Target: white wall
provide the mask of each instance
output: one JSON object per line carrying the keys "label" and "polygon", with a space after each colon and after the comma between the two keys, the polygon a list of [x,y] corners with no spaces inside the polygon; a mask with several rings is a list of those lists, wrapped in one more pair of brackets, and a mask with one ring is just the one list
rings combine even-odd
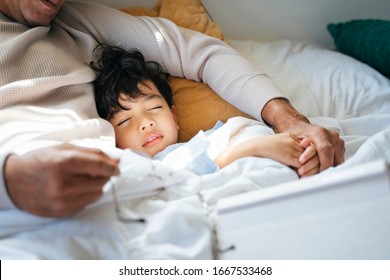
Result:
{"label": "white wall", "polygon": [[[390,20],[390,0],[202,0],[203,4],[207,9],[216,23],[220,26],[226,38],[231,39],[245,39],[260,40],[291,39],[305,40],[310,42],[328,46],[332,44],[332,40],[326,29],[326,25],[331,22],[339,22],[354,19],[358,19],[377,18]],[[88,0],[98,3],[102,3],[117,8],[129,6],[135,6],[152,7],[160,0]]]}
{"label": "white wall", "polygon": [[204,0],[202,1],[214,20],[221,28],[226,37],[232,39],[242,39],[273,40],[282,38],[297,39],[305,40],[325,45],[331,44],[331,38],[326,29],[326,25],[331,22],[337,22],[360,18],[362,19],[373,18],[377,18],[390,20],[390,0]]}
{"label": "white wall", "polygon": [[102,4],[116,8],[128,7],[129,6],[149,7],[153,7],[156,2],[157,4],[158,0],[83,0],[86,1],[93,2]]}

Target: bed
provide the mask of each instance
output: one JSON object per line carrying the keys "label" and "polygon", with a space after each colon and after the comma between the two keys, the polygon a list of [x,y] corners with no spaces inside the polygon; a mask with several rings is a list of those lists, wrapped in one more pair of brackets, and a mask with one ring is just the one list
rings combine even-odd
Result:
{"label": "bed", "polygon": [[[154,162],[133,152],[107,148],[106,152],[121,157],[121,177],[114,178],[105,187],[106,192],[100,200],[71,218],[59,220],[35,217],[16,210],[0,211],[0,259],[390,259],[390,122],[390,31],[388,17],[373,21],[336,22],[328,28],[333,37],[322,40],[299,37],[247,38],[232,35],[228,38],[216,22],[222,11],[216,12],[216,1],[194,1],[160,0],[156,6],[154,1],[146,1],[143,7],[135,7],[137,1],[115,2],[123,12],[139,15],[166,17],[179,25],[220,38],[230,44],[264,72],[268,74],[285,93],[293,105],[313,122],[338,131],[346,143],[346,163],[306,179],[299,179],[289,168],[271,160],[248,158],[240,160],[213,174],[198,176],[177,167],[174,161],[166,163]],[[199,130],[207,130],[218,120],[226,121],[234,116],[237,123],[247,116],[220,98],[206,84],[172,77],[170,83],[173,88],[179,123],[182,128],[180,139],[185,142]],[[353,30],[358,38],[354,41],[354,33],[345,39],[339,34]],[[377,1],[379,11],[389,3]],[[370,49],[362,52],[359,43]],[[235,122],[228,122],[230,128],[236,126]],[[221,141],[225,135],[218,135],[217,140]],[[114,4],[108,1],[98,1],[107,4]],[[82,145],[97,145],[89,142]],[[369,34],[361,33],[371,29]],[[248,30],[245,36],[251,36]]]}

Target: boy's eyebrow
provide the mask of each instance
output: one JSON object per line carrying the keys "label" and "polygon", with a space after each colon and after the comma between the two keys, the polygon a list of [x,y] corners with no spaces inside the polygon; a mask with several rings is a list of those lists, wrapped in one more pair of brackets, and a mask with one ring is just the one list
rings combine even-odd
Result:
{"label": "boy's eyebrow", "polygon": [[[148,95],[147,96],[144,101],[148,101],[154,99],[162,99],[164,98],[160,95],[155,93],[152,93]],[[122,111],[122,109],[118,109],[118,110],[113,111],[112,116],[113,117],[118,113],[121,111]],[[131,110],[131,108],[128,108],[128,110]]]}
{"label": "boy's eyebrow", "polygon": [[145,99],[145,101],[148,101],[156,98],[160,99],[164,99],[163,98],[161,95],[153,93],[149,94]]}

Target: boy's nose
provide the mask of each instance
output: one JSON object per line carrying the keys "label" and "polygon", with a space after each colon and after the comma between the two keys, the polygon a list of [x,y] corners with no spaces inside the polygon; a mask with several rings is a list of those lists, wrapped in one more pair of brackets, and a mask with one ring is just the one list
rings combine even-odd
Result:
{"label": "boy's nose", "polygon": [[149,128],[154,127],[155,124],[154,121],[150,120],[146,120],[142,123],[141,128],[142,132],[143,131]]}

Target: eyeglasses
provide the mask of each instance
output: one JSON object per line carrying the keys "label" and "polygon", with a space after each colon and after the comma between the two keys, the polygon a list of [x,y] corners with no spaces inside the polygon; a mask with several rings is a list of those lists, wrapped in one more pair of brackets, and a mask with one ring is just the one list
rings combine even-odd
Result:
{"label": "eyeglasses", "polygon": [[[235,245],[231,245],[224,249],[221,249],[219,240],[218,236],[218,232],[216,218],[213,211],[202,194],[199,188],[195,188],[197,196],[202,205],[206,218],[211,221],[211,229],[210,227],[212,252],[213,259],[219,259],[220,254],[235,249]],[[111,187],[111,192],[113,199],[115,209],[115,213],[117,220],[123,223],[146,223],[146,219],[135,215],[134,213],[130,211],[126,212],[124,207],[120,203],[117,196],[116,188],[115,184],[115,180],[110,180]],[[194,195],[194,192],[181,192],[181,195]],[[154,177],[162,180],[164,179],[158,176],[152,175]],[[201,185],[201,179],[198,184]]]}
{"label": "eyeglasses", "polygon": [[146,223],[146,221],[144,218],[135,216],[132,212],[124,213],[123,206],[122,208],[117,197],[116,189],[115,184],[116,183],[111,180],[110,179],[111,187],[111,193],[113,197],[114,206],[115,208],[115,212],[117,220],[123,223]]}
{"label": "eyeglasses", "polygon": [[220,254],[235,249],[235,245],[231,245],[224,249],[221,249],[219,240],[218,236],[218,232],[216,218],[211,208],[205,199],[203,195],[199,192],[198,191],[197,195],[203,207],[205,215],[210,221],[211,219],[211,242],[213,259],[218,259],[220,258]]}
{"label": "eyeglasses", "polygon": [[[115,211],[115,213],[117,220],[123,223],[146,223],[146,219],[135,215],[135,214],[129,211],[125,211],[126,208],[121,206],[121,205],[118,198],[116,190],[116,183],[115,185],[116,178],[112,176],[108,183],[109,184],[110,184],[109,188],[111,189],[111,194],[112,194]],[[164,178],[158,175],[156,171],[156,167],[153,161],[152,160],[151,170],[147,176],[150,177],[155,178],[162,182],[161,184],[163,187]]]}

